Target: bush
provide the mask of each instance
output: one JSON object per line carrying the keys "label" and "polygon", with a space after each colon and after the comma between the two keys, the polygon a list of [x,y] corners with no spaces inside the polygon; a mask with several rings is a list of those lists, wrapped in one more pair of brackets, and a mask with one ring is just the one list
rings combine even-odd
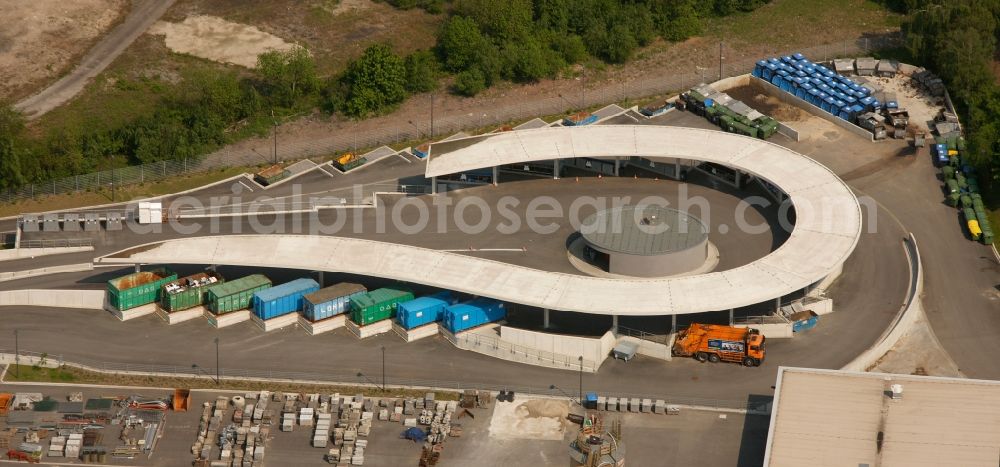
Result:
{"label": "bush", "polygon": [[265,89],[265,94],[273,99],[273,103],[286,108],[294,108],[302,97],[310,96],[318,90],[318,79],[313,58],[305,48],[296,46],[287,51],[268,51],[258,56],[257,70],[261,75]]}
{"label": "bush", "polygon": [[404,64],[406,71],[406,90],[411,93],[428,92],[437,88],[437,82],[439,75],[439,66],[437,61],[433,54],[429,51],[424,50],[415,52],[405,58]]}
{"label": "bush", "polygon": [[486,80],[483,72],[477,68],[473,68],[461,72],[456,77],[453,87],[458,94],[466,96],[474,96],[483,90],[487,87]]}
{"label": "bush", "polygon": [[367,48],[359,59],[350,64],[343,77],[343,81],[348,87],[342,110],[348,115],[354,117],[361,117],[384,112],[403,101],[406,96],[406,68],[402,59],[393,52],[387,44],[376,44]]}

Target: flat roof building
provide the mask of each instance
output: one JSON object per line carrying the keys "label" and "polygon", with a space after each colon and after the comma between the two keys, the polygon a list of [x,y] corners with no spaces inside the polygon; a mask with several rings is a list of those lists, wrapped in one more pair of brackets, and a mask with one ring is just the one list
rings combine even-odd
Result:
{"label": "flat roof building", "polygon": [[778,374],[764,461],[764,467],[872,467],[959,466],[963,467],[996,466],[1000,463],[1000,381],[995,381],[780,367]]}

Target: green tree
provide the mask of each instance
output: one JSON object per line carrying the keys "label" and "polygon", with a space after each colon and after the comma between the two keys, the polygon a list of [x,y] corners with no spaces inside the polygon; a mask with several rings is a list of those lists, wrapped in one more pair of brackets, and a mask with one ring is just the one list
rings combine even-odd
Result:
{"label": "green tree", "polygon": [[459,0],[455,6],[456,14],[470,18],[477,24],[482,33],[492,38],[498,46],[505,46],[511,42],[523,40],[532,34],[531,27],[533,23],[533,6],[531,0]]}
{"label": "green tree", "polygon": [[300,46],[296,46],[287,51],[268,51],[258,56],[257,70],[263,79],[267,95],[272,97],[277,105],[287,108],[295,107],[301,97],[312,95],[318,88],[318,80],[314,61],[308,50]]}
{"label": "green tree", "polygon": [[347,85],[347,95],[342,109],[345,113],[353,117],[361,117],[383,112],[403,101],[406,96],[406,69],[403,59],[396,55],[387,44],[376,44],[367,48],[359,59],[349,65],[343,79]]}
{"label": "green tree", "polygon": [[477,64],[481,59],[480,55],[484,50],[492,48],[492,44],[482,33],[474,20],[460,16],[456,16],[449,19],[444,25],[438,37],[437,47],[442,58],[445,68],[453,72],[459,72],[467,69]]}
{"label": "green tree", "polygon": [[439,65],[434,55],[430,51],[423,50],[412,53],[405,58],[404,63],[406,70],[406,88],[410,93],[427,92],[431,91],[437,88],[437,83],[439,76]]}
{"label": "green tree", "polygon": [[26,181],[22,166],[22,158],[26,156],[24,147],[22,145],[22,138],[25,125],[23,116],[9,105],[0,105],[0,188],[13,188],[23,185]]}
{"label": "green tree", "polygon": [[453,87],[458,94],[466,96],[473,96],[484,90],[487,86],[484,74],[479,68],[471,68],[456,75],[455,81]]}

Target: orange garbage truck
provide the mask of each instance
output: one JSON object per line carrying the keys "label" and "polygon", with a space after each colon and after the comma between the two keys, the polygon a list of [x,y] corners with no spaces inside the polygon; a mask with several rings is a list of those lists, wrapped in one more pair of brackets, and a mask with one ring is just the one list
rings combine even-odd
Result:
{"label": "orange garbage truck", "polygon": [[714,363],[721,361],[740,363],[749,367],[759,366],[765,356],[765,337],[756,329],[735,327],[720,325],[709,325],[693,323],[686,329],[678,332],[672,349],[673,356],[692,357],[701,362],[709,361]]}

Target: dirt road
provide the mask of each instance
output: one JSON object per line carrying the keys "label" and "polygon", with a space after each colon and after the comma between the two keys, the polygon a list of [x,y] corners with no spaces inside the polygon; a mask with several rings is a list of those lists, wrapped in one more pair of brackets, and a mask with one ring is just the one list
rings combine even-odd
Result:
{"label": "dirt road", "polygon": [[131,12],[125,20],[95,45],[86,55],[77,67],[70,73],[40,92],[17,103],[15,107],[22,112],[30,119],[36,118],[52,109],[69,101],[84,88],[88,81],[97,75],[109,65],[140,35],[145,31],[173,4],[175,0],[138,0]]}

